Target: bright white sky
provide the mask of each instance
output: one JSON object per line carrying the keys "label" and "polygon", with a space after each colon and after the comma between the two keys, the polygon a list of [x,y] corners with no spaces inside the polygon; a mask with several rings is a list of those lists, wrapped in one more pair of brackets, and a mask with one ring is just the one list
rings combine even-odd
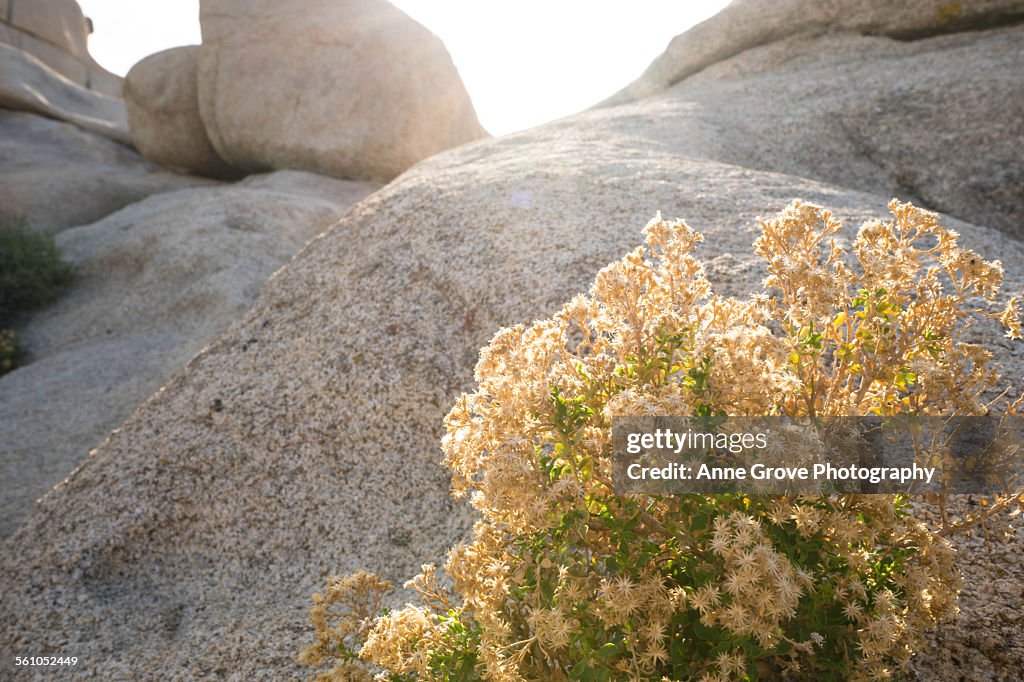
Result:
{"label": "bright white sky", "polygon": [[[634,80],[667,45],[671,38],[726,6],[728,0],[636,0],[609,2],[590,0],[391,0],[396,5],[441,38],[451,54],[485,128],[496,136],[530,127],[586,109]],[[137,61],[151,53],[174,46],[199,43],[198,0],[78,0],[86,14],[93,19],[95,31],[90,40],[90,50],[98,62],[115,73],[124,74]]]}

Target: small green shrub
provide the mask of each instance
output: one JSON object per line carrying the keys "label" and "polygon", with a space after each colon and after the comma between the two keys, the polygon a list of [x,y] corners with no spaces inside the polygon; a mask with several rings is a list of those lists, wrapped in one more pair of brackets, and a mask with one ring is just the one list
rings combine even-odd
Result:
{"label": "small green shrub", "polygon": [[19,363],[22,353],[17,334],[11,330],[0,330],[0,376],[14,369]]}
{"label": "small green shrub", "polygon": [[[9,323],[16,314],[38,308],[52,302],[71,279],[72,271],[70,265],[62,261],[52,236],[34,233],[27,228],[23,220],[0,223],[0,326]],[[15,368],[23,355],[16,332],[0,328],[0,376]]]}
{"label": "small green shrub", "polygon": [[62,261],[52,236],[34,233],[27,228],[22,220],[0,225],[0,323],[5,322],[16,313],[36,309],[54,301],[61,291],[70,282],[72,272],[70,265]]}

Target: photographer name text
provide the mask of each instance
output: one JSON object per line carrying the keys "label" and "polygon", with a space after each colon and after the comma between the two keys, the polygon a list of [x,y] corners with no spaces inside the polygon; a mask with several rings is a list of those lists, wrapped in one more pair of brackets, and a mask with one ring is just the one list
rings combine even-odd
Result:
{"label": "photographer name text", "polygon": [[652,480],[743,481],[748,480],[779,481],[864,481],[875,483],[890,481],[902,484],[915,481],[931,482],[937,467],[923,467],[916,464],[906,467],[888,467],[836,466],[830,463],[816,464],[810,467],[800,466],[774,466],[758,463],[749,466],[713,466],[706,464],[694,467],[678,463],[671,463],[665,466],[649,467],[634,462],[627,467],[626,474],[632,480]]}

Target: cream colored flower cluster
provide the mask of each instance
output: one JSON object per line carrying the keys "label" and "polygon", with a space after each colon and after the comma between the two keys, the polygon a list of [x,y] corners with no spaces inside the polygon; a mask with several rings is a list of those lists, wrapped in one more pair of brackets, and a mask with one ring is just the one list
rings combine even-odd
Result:
{"label": "cream colored flower cluster", "polygon": [[[370,627],[339,629],[319,641],[340,641],[357,633],[359,659],[385,671],[382,679],[527,681],[594,680],[885,678],[908,660],[925,629],[954,612],[959,579],[949,543],[907,514],[903,500],[890,496],[803,497],[619,495],[611,484],[610,425],[613,416],[642,414],[704,417],[748,415],[984,414],[983,394],[999,380],[986,350],[962,341],[963,332],[982,316],[1001,320],[1015,339],[1022,333],[1015,301],[996,313],[987,310],[1001,285],[1002,267],[960,247],[955,233],[940,226],[935,215],[894,201],[892,221],[865,223],[848,253],[832,239],[842,228],[829,211],[796,200],[774,219],[763,221],[755,249],[767,262],[766,291],[742,301],[713,295],[695,251],[703,237],[680,221],[653,220],[644,230],[645,244],[599,272],[589,296],[576,296],[553,318],[503,330],[481,351],[475,392],[460,396],[447,418],[443,446],[455,496],[467,496],[481,515],[470,541],[452,548],[445,567],[454,585],[453,597],[438,587],[431,565],[412,583],[425,602],[379,616]],[[348,656],[330,679],[362,679]]]}

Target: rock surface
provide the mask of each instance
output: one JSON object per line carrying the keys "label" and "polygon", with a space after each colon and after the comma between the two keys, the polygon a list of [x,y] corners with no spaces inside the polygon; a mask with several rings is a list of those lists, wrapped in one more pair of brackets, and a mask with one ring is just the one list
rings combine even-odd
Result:
{"label": "rock surface", "polygon": [[[926,634],[928,645],[926,650],[911,662],[912,679],[945,682],[949,680],[997,680],[1009,682],[1019,679],[1024,653],[1024,639],[1021,627],[1024,616],[1024,524],[1018,521],[1012,525],[1008,537],[993,533],[987,542],[981,533],[955,539],[955,545],[962,558],[958,563],[963,574],[963,584],[958,602],[963,615],[954,623]],[[977,508],[978,499],[972,496],[953,496],[948,512],[958,516]],[[917,503],[915,513],[935,524],[940,521],[936,507]]]}
{"label": "rock surface", "polygon": [[83,14],[80,5],[74,0],[4,0],[0,5],[0,43],[5,43],[33,56],[72,82],[84,88],[115,97],[120,95],[121,78],[111,73],[97,64],[88,52],[87,41],[92,28],[91,23]]}
{"label": "rock surface", "polygon": [[666,51],[653,62],[638,79],[605,101],[605,105],[619,104],[640,99],[658,93],[713,64],[724,61],[747,50],[791,37],[845,32],[907,40],[1014,23],[1024,18],[1024,3],[1020,0],[981,0],[970,2],[958,0],[913,0],[898,3],[876,0],[733,0],[724,10],[672,40]]}
{"label": "rock surface", "polygon": [[93,222],[125,206],[152,194],[212,183],[202,179],[171,173],[147,161],[125,146],[66,123],[28,113],[0,109],[0,220],[24,219],[33,230],[54,234],[64,229]]}
{"label": "rock surface", "polygon": [[[13,624],[0,634],[3,648],[56,653],[72,650],[82,658],[77,674],[140,677],[269,679],[300,678],[293,656],[309,639],[308,596],[328,575],[367,567],[402,582],[465,533],[471,517],[448,500],[446,475],[438,464],[442,418],[460,390],[470,388],[476,352],[500,326],[547,316],[589,284],[596,271],[640,242],[640,228],[657,210],[686,219],[707,236],[700,252],[717,291],[740,295],[760,286],[764,273],[751,250],[758,217],[773,214],[796,196],[832,207],[850,228],[884,214],[893,179],[882,172],[859,190],[806,178],[807,153],[779,172],[758,165],[783,156],[805,120],[791,110],[793,128],[750,126],[753,143],[715,117],[720,111],[681,87],[634,104],[588,112],[519,134],[471,144],[425,161],[362,203],[273,278],[253,308],[136,411],[69,479],[46,496],[0,552],[0,620]],[[942,630],[943,643],[966,642],[983,627],[1002,648],[959,646],[954,668],[940,653],[926,652],[915,664],[920,679],[1015,679],[1024,663],[1018,625],[983,615],[983,596],[969,591],[960,620]],[[1007,265],[1006,294],[1024,293],[1024,244],[999,230],[948,218],[972,248]],[[1024,356],[992,327],[978,326],[974,333],[993,351],[1018,395],[1024,389]],[[1024,610],[1024,570],[1011,565],[998,587],[1004,613]],[[897,87],[887,75],[874,84],[870,55],[885,39],[863,39],[863,79],[881,88]],[[816,140],[851,166],[862,163],[863,149]],[[901,136],[922,134],[890,123],[892,144],[912,145]],[[829,129],[821,123],[806,128],[806,148]],[[993,131],[992,138],[1013,145],[1012,132]],[[848,38],[814,47],[825,55]],[[920,192],[941,180],[924,173]],[[978,32],[979,44],[1001,33]],[[928,56],[930,39],[914,47]]]}
{"label": "rock surface", "polygon": [[30,508],[33,500],[62,479],[118,424],[255,300],[268,276],[309,240],[338,220],[352,205],[375,189],[374,184],[336,180],[301,172],[283,171],[224,187],[189,189],[154,196],[124,209],[99,222],[61,232],[57,240],[63,256],[77,267],[71,290],[56,305],[33,317],[20,333],[31,362],[0,379],[0,448],[3,454],[0,493],[0,536],[7,535]]}
{"label": "rock surface", "polygon": [[675,129],[694,153],[759,169],[783,171],[847,187],[912,199],[916,203],[1024,237],[1024,102],[1024,24],[1007,28],[959,33],[912,41],[898,41],[883,37],[842,34],[816,38],[798,37],[750,50],[708,68],[644,103],[647,111],[671,125],[682,116],[688,123]]}
{"label": "rock surface", "polygon": [[30,54],[4,44],[0,44],[0,107],[29,111],[72,123],[88,131],[100,134],[128,145],[131,141],[123,102],[118,98],[88,89],[69,80]]}
{"label": "rock surface", "polygon": [[236,177],[240,172],[226,164],[212,147],[200,117],[196,76],[199,46],[185,46],[162,51],[147,57],[134,65],[126,76],[123,91],[131,136],[135,146],[145,157],[166,167],[184,172],[213,177]]}
{"label": "rock surface", "polygon": [[384,0],[314,0],[283,2],[272,0],[203,0],[201,7],[202,42],[198,72],[200,114],[215,149],[229,164],[250,171],[284,168],[305,169],[338,177],[389,180],[427,156],[484,136],[469,98],[445,47],[436,36]]}

